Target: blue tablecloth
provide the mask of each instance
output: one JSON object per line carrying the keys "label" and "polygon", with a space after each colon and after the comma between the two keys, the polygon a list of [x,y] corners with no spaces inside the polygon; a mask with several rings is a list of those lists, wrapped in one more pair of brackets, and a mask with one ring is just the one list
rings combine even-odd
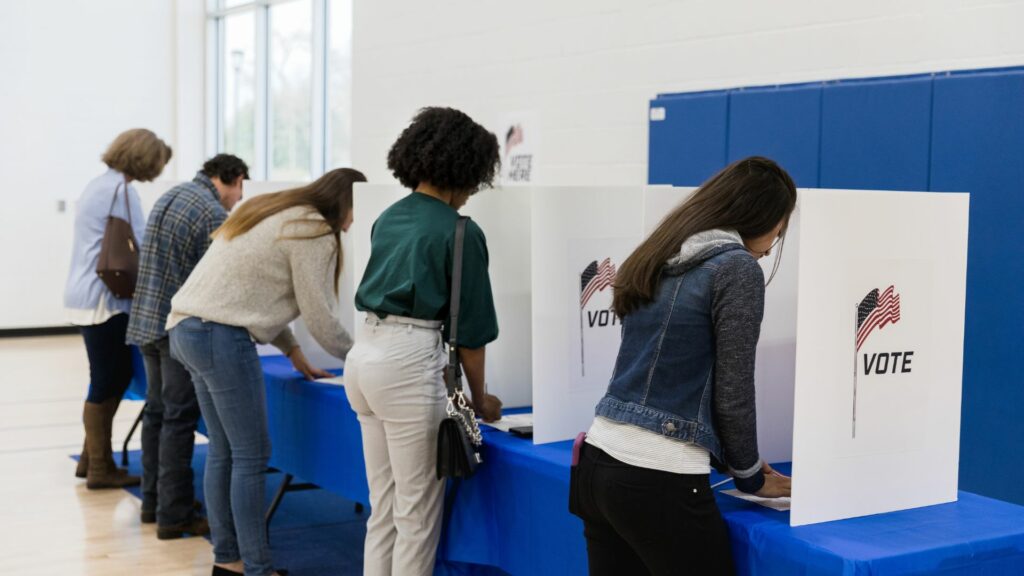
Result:
{"label": "blue tablecloth", "polygon": [[[1024,575],[1024,507],[961,491],[958,502],[903,511],[793,528],[789,526],[789,512],[774,511],[722,494],[718,495],[718,504],[729,526],[732,547],[739,574],[759,575],[902,575],[917,574],[940,575]],[[776,468],[787,475],[790,471],[789,465],[779,464]]]}
{"label": "blue tablecloth", "polygon": [[147,380],[144,362],[141,352],[138,347],[132,345],[131,349],[133,369],[133,377],[125,394],[125,398],[131,400],[139,400],[146,401]]}
{"label": "blue tablecloth", "polygon": [[[789,512],[776,512],[720,493],[718,502],[729,528],[739,576],[940,574],[944,576],[984,574],[991,576],[1024,574],[1024,507],[961,492],[957,503],[795,528],[789,526]],[[513,575],[586,575],[586,555],[581,522],[567,511],[571,441],[540,445],[485,427],[485,463],[475,477],[460,484],[439,557],[451,561],[495,566]],[[273,455],[271,465],[351,500],[368,503],[359,427],[342,387],[304,381],[283,356],[264,358]]]}
{"label": "blue tablecloth", "polygon": [[268,421],[272,447],[271,466],[353,501],[368,504],[368,491],[362,449],[360,428],[355,414],[348,403],[344,388],[340,386],[308,381],[292,368],[290,361],[282,356],[263,357],[264,374],[267,389]]}

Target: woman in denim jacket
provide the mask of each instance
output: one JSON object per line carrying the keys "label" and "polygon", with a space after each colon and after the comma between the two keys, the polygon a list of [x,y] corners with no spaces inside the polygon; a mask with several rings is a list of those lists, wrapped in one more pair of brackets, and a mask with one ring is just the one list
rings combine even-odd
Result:
{"label": "woman in denim jacket", "polygon": [[709,484],[710,466],[730,472],[738,489],[765,497],[790,496],[790,480],[774,472],[759,456],[756,432],[754,373],[755,353],[763,313],[765,280],[757,260],[770,254],[783,237],[796,200],[796,189],[790,176],[770,159],[753,157],[735,162],[711,178],[661,222],[623,264],[616,278],[613,310],[623,320],[622,341],[608,391],[596,407],[596,417],[581,451],[577,480],[572,486],[571,507],[584,521],[591,575],[652,574],[731,574],[733,570],[727,531]]}

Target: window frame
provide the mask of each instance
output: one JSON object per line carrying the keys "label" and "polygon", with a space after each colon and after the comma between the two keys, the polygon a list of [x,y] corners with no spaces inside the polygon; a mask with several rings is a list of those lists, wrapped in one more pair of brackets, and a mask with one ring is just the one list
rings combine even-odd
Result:
{"label": "window frame", "polygon": [[[207,0],[206,109],[206,153],[210,156],[224,151],[225,78],[224,61],[225,18],[252,10],[255,14],[256,101],[256,119],[254,127],[255,155],[250,171],[252,180],[267,180],[271,170],[271,149],[270,38],[271,9],[276,5],[297,1],[293,0],[256,0],[224,9],[224,0]],[[309,171],[312,178],[320,177],[330,163],[331,143],[336,138],[350,138],[352,134],[333,134],[329,126],[330,22],[331,0],[312,0],[312,56],[310,108],[311,112],[310,143],[311,157]]]}

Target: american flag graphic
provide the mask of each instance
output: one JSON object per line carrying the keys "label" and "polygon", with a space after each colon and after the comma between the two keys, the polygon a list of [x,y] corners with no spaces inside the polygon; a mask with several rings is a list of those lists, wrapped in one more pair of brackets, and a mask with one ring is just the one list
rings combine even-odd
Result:
{"label": "american flag graphic", "polygon": [[856,307],[856,319],[854,365],[853,407],[852,416],[852,437],[856,439],[858,373],[857,356],[861,347],[875,329],[882,329],[889,324],[898,322],[900,318],[900,295],[895,293],[895,286],[891,285],[880,293],[879,289],[873,289],[866,295]]}
{"label": "american flag graphic", "polygon": [[508,156],[511,149],[523,142],[524,138],[522,126],[519,124],[515,124],[508,129],[506,136],[505,156]]}
{"label": "american flag graphic", "polygon": [[900,318],[900,295],[895,292],[894,286],[891,285],[880,294],[878,289],[874,289],[865,296],[858,306],[857,315],[856,350],[860,349],[871,333],[876,329],[880,330],[889,324],[898,322]]}
{"label": "american flag graphic", "polygon": [[614,282],[616,274],[616,268],[608,257],[599,264],[596,260],[592,262],[585,268],[580,277],[580,310],[584,308],[592,296],[596,293],[602,291],[611,286]]}

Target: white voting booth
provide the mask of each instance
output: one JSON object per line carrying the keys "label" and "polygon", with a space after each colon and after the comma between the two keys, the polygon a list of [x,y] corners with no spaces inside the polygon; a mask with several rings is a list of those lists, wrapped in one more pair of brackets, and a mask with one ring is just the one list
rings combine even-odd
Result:
{"label": "white voting booth", "polygon": [[[792,526],[955,501],[957,488],[967,241],[968,195],[956,194],[827,190],[801,190],[776,276],[766,291],[766,306],[756,366],[759,443],[762,456],[769,461],[793,461]],[[502,335],[488,349],[487,374],[490,390],[511,406],[533,405],[535,443],[565,440],[588,428],[612,372],[620,338],[620,324],[610,311],[612,277],[625,258],[692,189],[665,187],[529,187],[489,190],[474,196],[463,210],[480,224],[488,238],[491,276]],[[361,184],[356,186],[355,215],[348,256],[355,288],[369,257],[370,227],[382,210],[409,192],[397,186]],[[767,279],[775,262],[773,255],[761,260]]]}
{"label": "white voting booth", "polygon": [[[606,390],[620,342],[620,328],[617,319],[598,316],[611,305],[611,290],[605,281],[590,290],[600,289],[585,303],[580,296],[583,292],[581,275],[590,262],[600,264],[610,258],[610,267],[618,267],[645,236],[655,229],[665,215],[690,195],[694,189],[653,186],[598,189],[574,188],[552,191],[534,215],[534,279],[549,278],[544,282],[535,282],[534,305],[534,376],[534,439],[539,443],[569,439],[590,426],[595,405]],[[795,343],[796,267],[795,257],[784,258],[771,287],[766,293],[766,311],[758,351],[757,380],[774,382],[771,389],[758,385],[758,423],[762,457],[772,461],[789,461],[792,453],[793,384]],[[790,248],[799,232],[793,229],[786,242]],[[772,262],[764,258],[765,276],[769,275]],[[574,225],[562,223],[580,218]]]}
{"label": "white voting booth", "polygon": [[[767,461],[793,461],[793,492],[790,524],[794,526],[955,501],[957,494],[967,244],[968,194],[952,194],[800,189],[797,209],[789,227],[779,268],[765,295],[765,311],[756,365],[758,432],[761,454]],[[657,226],[657,218],[691,193],[687,190],[666,188],[647,192],[645,234]],[[761,260],[767,278],[774,264],[774,255]]]}
{"label": "white voting booth", "polygon": [[968,215],[968,194],[956,194],[807,190],[800,199],[799,240],[795,254],[798,266],[794,404],[792,526],[956,501],[957,496],[966,279]]}

